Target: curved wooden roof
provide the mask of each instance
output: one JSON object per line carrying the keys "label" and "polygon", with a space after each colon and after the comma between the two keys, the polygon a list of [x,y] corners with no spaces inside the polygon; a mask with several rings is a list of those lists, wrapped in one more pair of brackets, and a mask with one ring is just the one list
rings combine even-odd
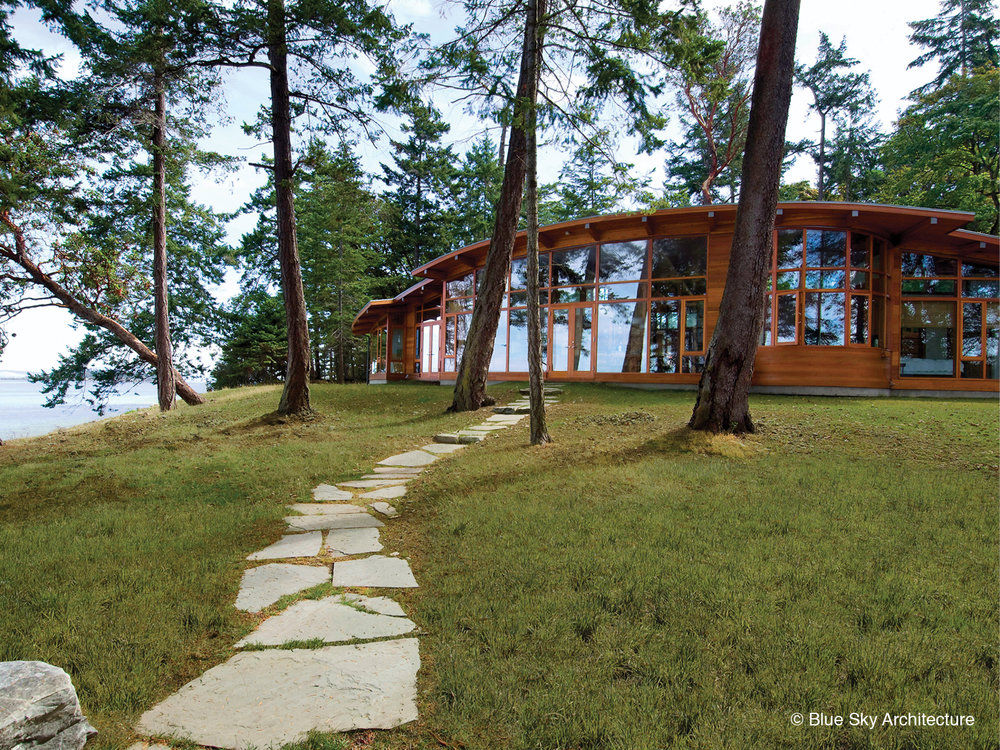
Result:
{"label": "curved wooden roof", "polygon": [[[783,202],[778,204],[775,226],[812,226],[860,230],[885,237],[893,245],[910,244],[917,248],[934,247],[959,253],[971,259],[996,262],[999,248],[997,237],[961,229],[976,217],[971,212],[892,205],[832,202]],[[541,227],[539,233],[540,249],[544,251],[575,247],[597,242],[610,242],[647,237],[733,232],[737,207],[734,203],[624,213],[586,218]],[[482,265],[490,245],[487,239],[445,254],[413,270],[412,275],[439,282],[463,276]],[[410,295],[424,289],[422,281],[391,300],[372,301],[359,314],[351,328],[357,333],[366,331],[364,320],[370,328],[375,308],[409,299]],[[525,254],[525,231],[521,230],[515,238],[514,257]]]}

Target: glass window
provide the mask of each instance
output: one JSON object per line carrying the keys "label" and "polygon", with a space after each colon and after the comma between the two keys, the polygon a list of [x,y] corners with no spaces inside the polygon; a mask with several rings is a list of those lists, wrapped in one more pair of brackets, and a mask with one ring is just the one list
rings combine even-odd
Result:
{"label": "glass window", "polygon": [[1000,280],[978,279],[972,280],[963,280],[963,296],[967,297],[990,298],[997,298],[1000,294]]}
{"label": "glass window", "polygon": [[565,287],[551,290],[551,299],[553,304],[564,303],[593,301],[594,297],[594,287]]}
{"label": "glass window", "polygon": [[680,360],[680,301],[652,301],[651,306],[649,373],[674,373],[679,372]]}
{"label": "glass window", "polygon": [[824,346],[843,345],[845,337],[845,295],[841,293],[819,293],[811,292],[805,294],[804,315],[804,344],[809,345],[819,345]]}
{"label": "glass window", "polygon": [[662,238],[654,240],[652,244],[652,278],[663,278],[705,275],[707,264],[707,236],[681,238]]}
{"label": "glass window", "polygon": [[551,253],[551,286],[559,286],[577,284],[591,284],[595,282],[596,268],[596,245],[572,250]]}
{"label": "glass window", "polygon": [[579,307],[574,309],[574,327],[573,368],[575,372],[591,371],[592,325],[593,309],[589,307]]}
{"label": "glass window", "polygon": [[446,305],[446,312],[453,313],[468,310],[472,310],[473,306],[473,298],[469,297],[468,298],[452,299],[447,300]]}
{"label": "glass window", "polygon": [[812,267],[841,267],[846,265],[846,233],[841,231],[821,230],[808,229],[806,233],[806,265]]}
{"label": "glass window", "polygon": [[869,297],[862,295],[852,295],[851,300],[850,323],[850,341],[854,344],[868,344],[868,328],[869,324],[868,313]]}
{"label": "glass window", "polygon": [[977,358],[982,356],[982,305],[978,303],[963,304],[962,357]]}
{"label": "glass window", "polygon": [[919,279],[904,279],[902,282],[902,293],[905,295],[926,296],[955,296],[956,292],[956,281],[948,279],[924,280]]}
{"label": "glass window", "polygon": [[685,352],[698,352],[704,348],[704,301],[685,301],[685,323],[684,346]]}
{"label": "glass window", "polygon": [[[528,331],[527,327],[528,313],[526,309],[509,311],[509,371],[514,372],[526,372],[528,368]],[[540,323],[543,330],[547,327],[547,321],[540,312]]]}
{"label": "glass window", "polygon": [[445,356],[454,356],[455,352],[455,332],[456,328],[454,315],[446,318],[445,325]]}
{"label": "glass window", "polygon": [[658,281],[652,282],[652,297],[660,297],[697,296],[706,294],[706,282],[704,278],[693,278],[691,279],[681,279],[670,281]]}
{"label": "glass window", "polygon": [[868,272],[862,271],[851,271],[851,288],[857,290],[868,289],[868,284],[869,276]]}
{"label": "glass window", "polygon": [[994,278],[998,276],[998,267],[984,264],[966,262],[962,264],[962,272],[963,276],[980,277],[989,277]]}
{"label": "glass window", "polygon": [[[517,290],[523,290],[527,288],[527,258],[518,258],[512,260],[510,289]],[[548,254],[539,253],[539,288],[548,287],[548,267],[549,259]]]}
{"label": "glass window", "polygon": [[772,344],[772,296],[767,294],[764,312],[764,321],[760,341],[760,345],[765,346]]}
{"label": "glass window", "polygon": [[785,271],[777,273],[777,281],[776,286],[778,290],[787,290],[798,289],[800,285],[800,271]]}
{"label": "glass window", "polygon": [[803,257],[803,248],[802,241],[803,233],[801,229],[778,229],[777,234],[777,268],[801,268]]}
{"label": "glass window", "polygon": [[444,372],[455,372],[456,368],[456,360],[453,358],[446,358],[444,361]]}
{"label": "glass window", "polygon": [[644,300],[630,303],[602,304],[598,306],[596,361],[596,371],[603,373],[629,373],[642,371],[647,341],[647,331],[646,320],[648,303]]}
{"label": "glass window", "polygon": [[643,298],[647,296],[647,286],[646,282],[628,282],[603,285],[599,288],[598,297],[598,301],[606,301],[620,299],[630,299]]}
{"label": "glass window", "polygon": [[489,369],[492,372],[504,372],[507,368],[507,312],[501,311],[498,324]]}
{"label": "glass window", "polygon": [[901,344],[900,375],[908,377],[955,377],[955,304],[948,302],[926,301],[904,301],[901,306]]}
{"label": "glass window", "polygon": [[474,274],[471,273],[464,277],[456,280],[447,282],[446,287],[447,298],[469,297],[473,296],[473,290]]}
{"label": "glass window", "polygon": [[957,276],[957,262],[953,259],[915,253],[902,253],[901,260],[903,277],[924,277]]}
{"label": "glass window", "polygon": [[1000,377],[1000,303],[986,303],[986,364],[985,377],[993,379]]}
{"label": "glass window", "polygon": [[798,294],[779,294],[777,298],[777,312],[776,316],[777,328],[777,343],[793,343],[797,341],[797,316]]}
{"label": "glass window", "polygon": [[874,237],[872,245],[872,270],[880,272],[884,270],[885,244],[883,240]]}
{"label": "glass window", "polygon": [[456,355],[459,359],[463,356],[465,342],[467,337],[468,325],[471,318],[470,314],[455,315],[456,327]]}
{"label": "glass window", "polygon": [[607,243],[600,246],[600,280],[603,282],[639,280],[646,277],[647,241],[634,241],[618,243]]}
{"label": "glass window", "polygon": [[851,232],[851,266],[855,268],[869,268],[869,253],[870,237],[861,233]]}
{"label": "glass window", "polygon": [[401,360],[403,357],[403,351],[404,331],[401,329],[393,329],[391,335],[391,359],[396,360]]}
{"label": "glass window", "polygon": [[845,273],[843,270],[825,270],[823,271],[808,271],[806,274],[806,288],[813,289],[844,289]]}
{"label": "glass window", "polygon": [[703,370],[705,362],[705,356],[701,355],[696,356],[686,356],[682,357],[682,373],[699,373]]}

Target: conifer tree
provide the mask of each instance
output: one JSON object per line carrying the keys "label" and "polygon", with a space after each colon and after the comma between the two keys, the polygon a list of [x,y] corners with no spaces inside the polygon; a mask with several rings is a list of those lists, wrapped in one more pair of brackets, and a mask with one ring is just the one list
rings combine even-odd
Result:
{"label": "conifer tree", "polygon": [[966,76],[976,69],[986,67],[996,68],[1000,63],[998,43],[1000,39],[1000,21],[996,16],[996,4],[991,0],[941,0],[939,16],[908,23],[912,30],[910,41],[915,45],[923,47],[927,50],[908,65],[912,69],[935,61],[938,66],[937,76],[913,94],[930,93],[931,89],[941,87],[955,74]]}

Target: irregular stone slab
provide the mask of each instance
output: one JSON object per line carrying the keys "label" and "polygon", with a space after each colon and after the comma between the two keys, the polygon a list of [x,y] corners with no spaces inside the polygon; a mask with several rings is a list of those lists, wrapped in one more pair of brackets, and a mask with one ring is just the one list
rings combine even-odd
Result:
{"label": "irregular stone slab", "polygon": [[375,479],[398,480],[403,480],[408,481],[414,478],[414,475],[402,474],[373,474],[363,475],[361,479]]}
{"label": "irregular stone slab", "polygon": [[415,467],[427,465],[438,459],[436,456],[421,450],[413,450],[384,459],[378,463],[385,466],[394,466]]}
{"label": "irregular stone slab", "polygon": [[285,535],[280,540],[260,551],[253,553],[246,558],[249,560],[277,559],[303,557],[313,557],[318,554],[322,545],[322,534],[319,530],[306,533]]}
{"label": "irregular stone slab", "polygon": [[333,643],[352,640],[371,639],[402,635],[415,630],[415,624],[407,618],[364,612],[334,596],[314,601],[308,600],[297,602],[279,614],[266,620],[251,634],[234,645],[238,648],[253,645],[278,646],[289,642],[319,639],[326,643]]}
{"label": "irregular stone slab", "polygon": [[498,414],[528,414],[530,411],[529,407],[525,406],[502,406],[498,407],[494,407],[494,412]]}
{"label": "irregular stone slab", "polygon": [[377,528],[372,527],[368,528],[358,528],[333,530],[328,534],[325,546],[333,556],[338,557],[381,551],[383,547],[379,540],[379,533]]}
{"label": "irregular stone slab", "polygon": [[[552,395],[558,395],[563,393],[563,389],[556,387],[543,387],[543,394],[547,396]],[[523,388],[519,389],[519,393],[526,396],[530,395],[530,388]]]}
{"label": "irregular stone slab", "polygon": [[170,747],[161,743],[137,742],[129,746],[126,750],[173,750]]}
{"label": "irregular stone slab", "polygon": [[428,452],[438,454],[446,454],[454,452],[465,447],[465,444],[459,443],[433,443],[424,446],[420,449]]}
{"label": "irregular stone slab", "polygon": [[486,423],[507,424],[517,424],[524,419],[524,415],[516,415],[494,414],[486,418]]}
{"label": "irregular stone slab", "polygon": [[433,436],[434,443],[445,444],[455,444],[459,443],[459,436],[455,433],[440,433]]}
{"label": "irregular stone slab", "polygon": [[409,478],[403,479],[390,479],[384,478],[382,479],[375,479],[357,480],[339,483],[339,487],[360,488],[369,488],[398,485],[403,484],[409,480]]}
{"label": "irregular stone slab", "polygon": [[390,616],[405,617],[405,613],[401,606],[393,600],[387,597],[368,597],[358,594],[348,592],[341,594],[342,599],[371,612]]}
{"label": "irregular stone slab", "polygon": [[369,728],[388,729],[416,719],[416,675],[419,668],[418,642],[413,637],[397,640],[355,645],[329,646],[317,649],[270,650],[242,652],[194,680],[141,717],[138,729],[145,734],[175,736],[206,746],[236,750],[249,747],[266,748],[302,741],[309,731],[338,732]]}
{"label": "irregular stone slab", "polygon": [[479,439],[477,440],[482,440],[491,435],[492,433],[484,431],[467,430],[463,430],[459,432],[460,438],[465,437],[474,437]]}
{"label": "irregular stone slab", "polygon": [[362,559],[334,563],[333,583],[338,586],[355,587],[413,588],[418,586],[407,560],[376,555]]}
{"label": "irregular stone slab", "polygon": [[385,502],[374,502],[369,505],[380,513],[388,517],[395,517],[399,515],[397,510],[391,505]]}
{"label": "irregular stone slab", "polygon": [[40,661],[0,661],[0,748],[13,748],[20,750],[79,750],[96,731],[87,721],[82,713],[75,689],[68,674],[60,668]]}
{"label": "irregular stone slab", "polygon": [[285,507],[306,515],[320,515],[353,514],[366,512],[362,506],[346,503],[296,503]]}
{"label": "irregular stone slab", "polygon": [[360,513],[285,517],[285,521],[291,530],[308,531],[331,529],[368,528],[377,528],[385,525],[378,519],[365,511]]}
{"label": "irregular stone slab", "polygon": [[313,499],[318,502],[332,502],[350,500],[352,496],[350,492],[340,490],[333,486],[328,484],[321,484],[312,490]]}
{"label": "irregular stone slab", "polygon": [[397,487],[389,487],[377,489],[363,494],[360,497],[364,499],[393,499],[401,497],[405,495],[407,491],[406,486],[399,486]]}
{"label": "irregular stone slab", "polygon": [[509,425],[492,423],[492,424],[484,423],[482,424],[474,425],[468,428],[469,430],[486,431],[496,431],[506,429],[510,426]]}
{"label": "irregular stone slab", "polygon": [[277,601],[282,597],[327,582],[331,579],[329,568],[325,566],[316,566],[276,563],[249,569],[244,573],[235,605],[237,609],[250,612],[258,612]]}
{"label": "irregular stone slab", "polygon": [[377,466],[372,470],[378,474],[400,474],[417,475],[421,473],[424,469],[420,467],[392,466]]}

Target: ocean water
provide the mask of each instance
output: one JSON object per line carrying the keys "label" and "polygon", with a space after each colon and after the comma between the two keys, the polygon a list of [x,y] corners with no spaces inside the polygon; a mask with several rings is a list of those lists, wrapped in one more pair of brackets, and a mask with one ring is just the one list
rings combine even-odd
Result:
{"label": "ocean water", "polygon": [[[22,378],[0,378],[0,440],[41,435],[57,429],[117,415],[129,411],[150,406],[158,403],[155,384],[145,382],[119,392],[110,398],[103,417],[94,412],[82,397],[82,392],[69,391],[66,405],[49,408],[44,407],[45,396],[41,392],[41,385],[32,383]],[[204,391],[204,383],[191,381],[191,385],[200,391]]]}

